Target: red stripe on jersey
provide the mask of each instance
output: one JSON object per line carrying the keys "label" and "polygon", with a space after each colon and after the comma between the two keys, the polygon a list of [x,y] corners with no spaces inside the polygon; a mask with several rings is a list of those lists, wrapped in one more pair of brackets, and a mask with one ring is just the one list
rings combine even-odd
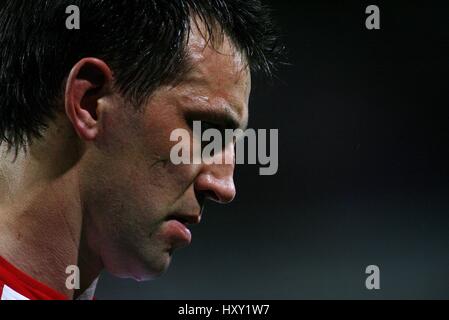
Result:
{"label": "red stripe on jersey", "polygon": [[67,300],[67,297],[34,279],[15,267],[0,256],[0,297],[1,297],[4,285],[5,285],[22,295],[31,300]]}

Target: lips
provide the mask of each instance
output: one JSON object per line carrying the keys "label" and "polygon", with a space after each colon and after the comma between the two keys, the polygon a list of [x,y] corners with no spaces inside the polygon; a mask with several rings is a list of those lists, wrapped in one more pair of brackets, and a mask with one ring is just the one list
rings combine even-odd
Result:
{"label": "lips", "polygon": [[176,214],[168,217],[164,224],[165,234],[171,244],[175,248],[179,248],[187,246],[191,243],[192,237],[190,230],[188,228],[188,224],[198,224],[200,220],[199,215],[194,215]]}
{"label": "lips", "polygon": [[166,234],[170,242],[174,248],[179,248],[187,246],[191,243],[192,237],[190,230],[184,224],[177,220],[168,220],[166,223]]}
{"label": "lips", "polygon": [[185,214],[178,213],[176,214],[170,215],[167,220],[176,220],[185,225],[198,224],[199,224],[201,219],[200,216],[201,215],[197,215]]}

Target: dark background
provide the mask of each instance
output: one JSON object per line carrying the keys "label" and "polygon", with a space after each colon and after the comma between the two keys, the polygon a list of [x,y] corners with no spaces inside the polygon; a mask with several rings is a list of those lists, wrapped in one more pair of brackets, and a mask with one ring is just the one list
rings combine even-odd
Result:
{"label": "dark background", "polygon": [[[177,252],[169,271],[162,278],[146,283],[117,279],[105,274],[98,285],[97,298],[158,299],[386,299],[449,298],[449,6],[431,2],[391,1],[387,4],[379,1],[313,1],[271,1],[288,50],[291,66],[280,68],[277,79],[270,85],[257,81],[252,98],[250,128],[279,128],[279,173],[274,176],[258,176],[258,166],[238,166],[235,176],[239,194],[233,204],[226,206],[207,205],[202,224],[193,229],[194,241],[189,248]],[[370,291],[365,288],[365,268],[372,264],[380,266],[381,290]],[[367,30],[365,8],[370,4],[379,5],[381,13],[381,30]]]}

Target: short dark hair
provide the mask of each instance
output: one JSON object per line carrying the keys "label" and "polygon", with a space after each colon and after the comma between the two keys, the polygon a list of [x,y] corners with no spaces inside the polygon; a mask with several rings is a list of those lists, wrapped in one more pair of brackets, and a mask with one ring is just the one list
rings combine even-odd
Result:
{"label": "short dark hair", "polygon": [[[150,95],[158,86],[176,79],[185,63],[186,47],[191,17],[196,16],[206,25],[208,32],[226,34],[245,55],[251,70],[270,74],[275,66],[282,48],[276,38],[276,29],[272,22],[269,10],[258,0],[0,0],[0,141],[16,148],[24,147],[36,137],[41,137],[49,119],[54,117],[56,101],[62,97],[64,82],[73,66],[84,57],[94,57],[104,60],[114,73],[114,84],[127,100],[137,105]],[[68,5],[78,5],[81,15],[81,30],[67,30],[66,25]]]}

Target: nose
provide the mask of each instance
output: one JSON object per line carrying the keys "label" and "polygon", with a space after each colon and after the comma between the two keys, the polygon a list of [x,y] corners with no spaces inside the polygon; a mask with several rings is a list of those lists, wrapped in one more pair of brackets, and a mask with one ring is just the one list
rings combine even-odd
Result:
{"label": "nose", "polygon": [[201,193],[204,198],[223,204],[231,203],[235,197],[236,193],[234,182],[232,177],[228,178],[218,178],[211,174],[201,174],[197,179],[195,183],[195,188],[196,192]]}
{"label": "nose", "polygon": [[226,154],[221,154],[223,161],[219,164],[203,164],[200,174],[198,175],[194,185],[195,191],[199,193],[205,198],[222,204],[226,204],[232,202],[236,194],[236,190],[233,177],[235,167],[234,160],[234,146],[230,146],[223,151]]}

